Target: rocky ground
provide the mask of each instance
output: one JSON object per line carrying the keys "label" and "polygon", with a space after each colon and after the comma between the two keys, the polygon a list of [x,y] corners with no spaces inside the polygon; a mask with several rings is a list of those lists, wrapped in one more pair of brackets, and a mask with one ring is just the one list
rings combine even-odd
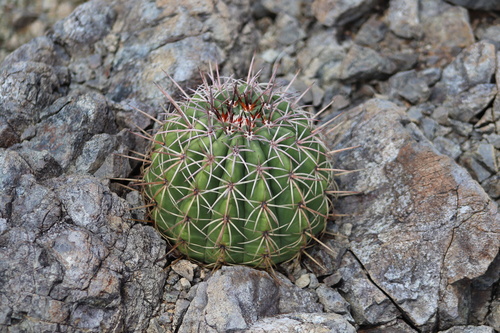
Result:
{"label": "rocky ground", "polygon": [[[203,0],[130,0],[112,1],[99,0],[86,2],[41,35],[7,55],[0,65],[0,332],[457,332],[482,333],[500,331],[500,216],[497,209],[500,201],[500,100],[497,96],[500,78],[500,7],[497,1],[437,0],[352,0],[229,0],[222,2]],[[224,75],[244,76],[254,53],[264,81],[278,63],[278,81],[286,85],[300,69],[294,88],[300,93],[314,83],[302,100],[313,113],[335,100],[323,117],[323,123],[342,112],[341,121],[326,128],[328,145],[332,150],[352,146],[361,147],[333,155],[335,167],[358,171],[338,177],[340,189],[360,194],[338,198],[334,206],[340,217],[330,223],[322,240],[330,249],[315,245],[303,259],[280,265],[275,279],[267,273],[244,267],[225,267],[213,273],[192,263],[165,256],[168,246],[150,225],[133,221],[143,216],[129,208],[142,205],[138,193],[125,190],[110,178],[137,176],[139,164],[116,155],[145,150],[146,142],[130,133],[130,129],[151,129],[152,122],[133,108],[137,108],[157,117],[168,104],[155,83],[176,95],[176,89],[165,72],[186,88],[195,88],[200,82],[198,71],[207,69],[210,62],[219,64]],[[38,24],[48,26],[46,13],[72,4],[37,1],[40,14],[11,16],[1,24],[2,58]],[[0,2],[3,8],[19,14],[18,7]]]}

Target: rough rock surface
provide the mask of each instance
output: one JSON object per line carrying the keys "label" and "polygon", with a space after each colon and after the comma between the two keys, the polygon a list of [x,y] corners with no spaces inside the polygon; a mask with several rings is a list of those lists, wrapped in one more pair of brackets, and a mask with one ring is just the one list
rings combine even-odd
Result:
{"label": "rough rock surface", "polygon": [[[500,219],[497,205],[500,201],[500,51],[500,20],[495,13],[497,1],[421,0],[350,1],[332,0],[249,1],[169,0],[89,1],[73,10],[79,1],[60,1],[48,10],[47,1],[13,2],[13,7],[0,0],[0,8],[12,15],[0,23],[0,115],[0,332],[290,332],[500,332]],[[336,218],[328,226],[321,245],[314,245],[302,259],[277,266],[275,276],[249,268],[228,266],[214,272],[167,253],[169,246],[145,220],[144,211],[129,209],[143,205],[139,192],[126,190],[114,178],[130,178],[138,175],[141,157],[133,152],[145,152],[147,141],[129,133],[138,129],[151,130],[154,122],[135,109],[159,117],[168,104],[155,83],[176,97],[181,96],[166,74],[172,76],[183,88],[192,89],[200,83],[198,71],[216,62],[224,75],[244,76],[253,53],[264,81],[278,63],[277,80],[284,85],[300,70],[291,87],[300,93],[311,86],[301,101],[314,113],[334,101],[318,120],[323,123],[344,111],[339,127],[329,132],[338,122],[324,128],[331,150],[360,145],[355,149],[332,154],[336,167],[359,171],[338,176],[340,190],[360,192],[338,198],[335,205]],[[34,40],[27,38],[56,17],[66,17]],[[131,154],[138,160],[129,160],[119,156]]]}
{"label": "rough rock surface", "polygon": [[[468,305],[463,297],[471,292],[473,280],[485,274],[500,248],[500,217],[497,206],[463,168],[454,163],[449,157],[440,154],[407,117],[403,110],[392,103],[380,100],[372,100],[350,111],[346,117],[339,133],[349,132],[349,144],[363,146],[351,152],[339,154],[337,163],[348,170],[361,163],[365,170],[341,178],[347,189],[361,191],[362,195],[349,197],[339,202],[339,212],[354,215],[343,220],[353,225],[350,241],[350,249],[369,275],[371,281],[406,314],[415,326],[428,330],[437,323],[441,327],[464,324],[468,321],[466,309]],[[344,139],[339,139],[339,147],[347,144]],[[373,139],[378,141],[376,145],[369,144]],[[354,279],[345,279],[347,284]]]}
{"label": "rough rock surface", "polygon": [[179,332],[223,332],[248,329],[261,318],[269,317],[281,314],[300,312],[307,313],[322,311],[321,305],[317,303],[317,295],[310,291],[300,289],[284,278],[276,280],[267,273],[244,267],[224,267],[218,271],[206,281],[197,285],[195,294],[184,316]]}

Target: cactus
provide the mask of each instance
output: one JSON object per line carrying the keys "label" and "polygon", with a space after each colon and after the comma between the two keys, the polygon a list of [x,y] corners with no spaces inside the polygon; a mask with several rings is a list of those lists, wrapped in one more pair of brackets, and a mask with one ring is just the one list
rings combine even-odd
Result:
{"label": "cactus", "polygon": [[314,117],[296,104],[300,98],[294,98],[284,89],[279,89],[272,78],[268,84],[257,83],[258,75],[249,75],[245,81],[223,76],[211,74],[203,77],[203,83],[190,97],[183,89],[184,101],[177,102],[163,90],[174,109],[152,139],[148,165],[143,172],[143,196],[150,205],[150,215],[158,231],[178,250],[191,259],[211,265],[239,264],[262,268],[268,268],[297,256],[317,234],[325,229],[331,206],[326,190],[334,184],[326,149],[320,137],[320,130],[314,127]]}

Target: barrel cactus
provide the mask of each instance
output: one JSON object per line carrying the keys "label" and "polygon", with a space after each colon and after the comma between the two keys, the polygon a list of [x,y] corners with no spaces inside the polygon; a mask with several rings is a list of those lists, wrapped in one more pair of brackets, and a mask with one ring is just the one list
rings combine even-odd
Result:
{"label": "barrel cactus", "polygon": [[286,88],[279,89],[272,79],[270,83],[258,83],[258,76],[249,75],[246,80],[222,77],[217,73],[205,76],[203,83],[191,96],[184,92],[184,100],[177,102],[164,91],[173,107],[152,140],[149,163],[143,171],[143,196],[150,205],[149,213],[158,231],[178,250],[189,258],[210,265],[239,264],[262,268],[268,268],[297,256],[313,238],[324,230],[331,207],[327,191],[333,184],[331,168],[326,149],[320,137],[320,130],[314,127],[314,117],[297,105],[298,98],[288,93]]}

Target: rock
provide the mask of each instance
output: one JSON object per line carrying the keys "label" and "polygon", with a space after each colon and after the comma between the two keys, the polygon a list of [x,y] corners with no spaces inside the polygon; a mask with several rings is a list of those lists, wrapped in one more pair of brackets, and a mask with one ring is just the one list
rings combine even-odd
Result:
{"label": "rock", "polygon": [[324,312],[332,312],[344,315],[350,316],[350,306],[348,302],[341,296],[339,292],[332,288],[328,287],[324,284],[320,284],[320,285],[316,290],[316,294],[317,292],[319,298],[319,302],[324,306]]}
{"label": "rock", "polygon": [[339,269],[343,282],[339,288],[342,296],[350,305],[352,315],[358,325],[378,325],[386,323],[396,319],[400,315],[392,300],[387,297],[380,287],[372,282],[363,269],[355,257],[348,251],[344,256],[341,266]]}
{"label": "rock", "polygon": [[492,327],[484,326],[458,326],[442,331],[439,332],[442,333],[494,333],[495,331]]}
{"label": "rock", "polygon": [[378,19],[375,15],[372,15],[361,27],[358,31],[354,39],[357,44],[370,47],[375,45],[384,39],[388,30],[388,26],[383,21]]}
{"label": "rock", "polygon": [[[116,125],[115,125],[112,111],[109,107],[104,97],[99,94],[91,94],[87,95],[82,95],[74,99],[65,99],[63,107],[50,116],[39,123],[36,128],[40,134],[23,144],[27,149],[36,150],[47,150],[53,158],[60,166],[63,170],[67,170],[75,159],[82,154],[84,143],[92,137],[92,134],[111,133],[115,132]],[[88,172],[94,171],[102,161],[105,155],[111,151],[115,147],[107,147],[111,142],[104,142],[101,145],[104,151],[96,152],[94,148],[94,153],[101,156],[95,156],[94,161],[87,161],[88,164],[95,162],[94,165],[90,165],[84,166],[82,159],[86,159],[86,155],[82,155],[77,161],[80,166],[80,170]],[[90,141],[89,145],[95,145],[95,141]],[[88,146],[87,149],[93,149]]]}
{"label": "rock", "polygon": [[447,1],[458,6],[460,6],[471,9],[476,10],[482,10],[486,11],[495,10],[500,10],[500,5],[497,1],[491,0],[476,0],[478,1],[472,0],[445,0]]}
{"label": "rock", "polygon": [[373,49],[353,44],[350,49],[345,58],[343,59],[340,70],[340,79],[352,81],[355,80],[366,80],[375,78],[385,74],[390,74],[395,68],[391,61],[381,55]]}
{"label": "rock", "polygon": [[0,50],[0,62],[11,52],[17,49],[34,38],[40,36],[46,31],[57,21],[69,15],[80,2],[76,0],[70,0],[62,2],[51,3],[51,6],[47,6],[37,1],[24,2],[16,1],[3,2],[0,6],[0,11],[5,14],[3,19],[0,23],[0,39],[3,41]]}
{"label": "rock", "polygon": [[46,150],[36,150],[30,149],[24,146],[15,147],[25,161],[27,162],[36,178],[39,180],[43,180],[47,179],[61,175],[63,171],[60,165],[50,153]]}
{"label": "rock", "polygon": [[328,286],[331,287],[338,284],[341,280],[342,279],[342,275],[338,272],[335,273],[330,275],[324,278],[323,283]]}
{"label": "rock", "polygon": [[440,80],[442,74],[442,70],[439,68],[434,67],[430,68],[427,68],[419,72],[418,73],[418,77],[422,78],[427,84],[428,86],[432,86],[433,85]]}
{"label": "rock", "polygon": [[[421,23],[423,28],[424,36],[424,40],[429,43],[433,52],[438,54],[442,53],[444,55],[455,52],[474,43],[474,35],[471,27],[468,13],[466,9],[460,7],[450,6],[442,6],[440,2],[428,1],[423,4],[420,15],[423,19]],[[448,32],[453,30],[453,35]],[[424,8],[428,6],[432,8]]]}
{"label": "rock", "polygon": [[[306,37],[306,35],[300,24],[298,20],[292,16],[288,15],[284,13],[279,13],[276,18],[276,24],[273,28],[268,31],[267,35],[273,34],[272,42],[278,41],[281,45],[286,46],[291,45],[298,42]],[[266,39],[266,36],[262,37]]]}
{"label": "rock", "polygon": [[194,264],[187,260],[181,260],[172,265],[172,269],[178,274],[185,278],[190,282],[193,281],[194,273],[194,271],[198,266]]}
{"label": "rock", "polygon": [[336,332],[355,333],[356,331],[354,327],[342,316],[334,313],[323,314],[309,313],[290,313],[272,317],[268,317],[261,319],[255,323],[248,329],[240,332],[251,333],[277,333],[300,332],[318,333],[329,332]]}
{"label": "rock", "polygon": [[465,49],[443,70],[442,77],[436,87],[443,89],[446,95],[456,95],[473,87],[480,84],[488,84],[492,82],[493,75],[495,74],[496,62],[496,55],[494,45],[484,41],[473,44]]}
{"label": "rock", "polygon": [[[20,61],[7,66],[1,66],[0,71],[0,106],[2,112],[2,116],[12,130],[8,135],[10,142],[15,142],[17,137],[21,137],[22,133],[31,124],[40,121],[40,110],[51,105],[56,99],[66,94],[69,83],[69,77],[67,69],[61,66],[55,67],[49,65],[41,62],[27,61]],[[9,58],[5,61],[8,63],[13,58]],[[2,146],[7,146],[5,142]]]}
{"label": "rock", "polygon": [[377,2],[373,0],[356,0],[347,2],[340,0],[314,0],[312,4],[312,10],[314,15],[319,22],[329,27],[336,25],[340,26],[357,19],[366,13],[371,11]]}
{"label": "rock", "polygon": [[302,289],[308,286],[310,282],[310,275],[308,274],[303,274],[295,281],[295,285],[300,288]]}
{"label": "rock", "polygon": [[[123,220],[127,218],[126,207],[121,199],[107,189],[94,178],[78,176],[53,179],[39,185],[32,175],[26,174],[21,177],[12,200],[12,213],[7,216],[8,224],[1,236],[2,248],[2,270],[7,272],[0,293],[9,300],[9,309],[4,315],[3,323],[12,328],[33,331],[51,330],[57,325],[63,332],[71,327],[93,331],[106,330],[123,325],[140,329],[145,328],[153,310],[150,304],[159,298],[164,273],[161,266],[154,263],[166,247],[152,228],[139,225],[132,228]],[[142,306],[124,308],[124,304],[130,304],[129,297],[137,304],[144,302]],[[148,238],[147,246],[136,247],[135,236],[141,242]],[[124,258],[132,256],[136,258],[133,262]],[[121,313],[127,313],[127,319],[121,317]]]}
{"label": "rock", "polygon": [[462,153],[460,146],[451,140],[447,138],[442,136],[437,136],[433,141],[433,143],[437,150],[442,154],[446,155],[455,160],[459,157]]}
{"label": "rock", "polygon": [[333,80],[338,80],[340,77],[341,64],[346,54],[343,46],[337,42],[333,29],[323,31],[319,31],[318,33],[314,33],[307,39],[305,47],[299,51],[297,58],[299,66],[303,69],[304,75],[309,78],[319,78],[322,82],[329,83]]}
{"label": "rock", "polygon": [[493,328],[497,331],[499,330],[500,326],[500,302],[497,296],[497,299],[492,302],[491,307],[491,311],[486,319],[487,323]]}
{"label": "rock", "polygon": [[482,182],[483,187],[490,197],[497,200],[500,199],[500,175],[496,175]]}
{"label": "rock", "polygon": [[[373,283],[384,291],[384,297],[389,297],[415,326],[427,331],[436,325],[444,328],[467,322],[468,302],[461,297],[472,290],[471,282],[482,276],[498,253],[500,241],[497,236],[500,216],[496,206],[477,183],[473,181],[467,172],[447,157],[439,154],[416,127],[405,116],[404,112],[392,103],[380,100],[372,100],[349,112],[339,129],[335,147],[346,147],[345,136],[350,138],[349,145],[361,144],[362,148],[337,154],[336,166],[348,169],[357,169],[361,166],[370,172],[352,173],[342,178],[345,189],[361,191],[362,195],[343,198],[338,204],[341,212],[353,217],[344,217],[341,221],[353,224],[350,242],[352,254],[362,264]],[[352,300],[358,298],[349,289],[342,293],[355,310]],[[348,128],[356,123],[354,132]],[[344,282],[349,282],[349,278],[343,277]]]}
{"label": "rock", "polygon": [[[116,332],[226,331],[224,327],[240,327],[239,332],[355,332],[414,332],[499,330],[498,275],[497,234],[498,217],[491,201],[471,179],[469,175],[437,151],[460,161],[494,199],[499,200],[500,114],[498,53],[494,50],[499,42],[494,16],[473,12],[473,25],[466,10],[439,0],[392,0],[384,5],[379,1],[300,0],[254,1],[158,0],[88,1],[50,30],[45,23],[47,6],[40,0],[25,3],[43,13],[31,9],[18,11],[16,6],[27,5],[16,0],[10,6],[0,5],[10,29],[16,29],[16,35],[5,33],[0,22],[0,58],[36,30],[48,32],[13,51],[0,65],[0,203],[0,331],[53,332],[57,331]],[[200,84],[198,70],[207,70],[209,61],[224,74],[242,78],[255,51],[257,71],[263,65],[262,78],[270,77],[273,64],[279,64],[278,81],[286,85],[297,70],[302,69],[291,89],[300,92],[316,81],[302,101],[313,112],[337,95],[343,97],[321,115],[321,123],[349,105],[361,107],[345,113],[347,120],[339,129],[347,137],[337,148],[363,143],[363,148],[339,154],[338,167],[364,170],[342,176],[340,189],[362,191],[358,196],[342,197],[335,205],[336,213],[354,214],[331,222],[323,241],[332,251],[318,245],[307,250],[311,257],[278,266],[297,284],[251,269],[225,268],[215,273],[182,260],[171,266],[172,254],[164,259],[166,244],[150,225],[134,222],[148,220],[144,209],[127,211],[143,205],[139,192],[125,193],[111,177],[136,177],[141,164],[116,155],[147,151],[147,141],[128,132],[137,128],[148,131],[156,125],[134,107],[155,118],[169,107],[156,83],[176,98],[183,97],[164,72],[174,77],[186,92]],[[411,105],[406,115],[388,102],[363,100],[380,95],[401,105]],[[69,0],[51,8],[49,15],[70,10]],[[434,141],[435,150],[417,128]],[[485,6],[486,1],[476,1],[473,5]],[[226,318],[219,309],[229,309]]]}
{"label": "rock", "polygon": [[422,37],[423,32],[419,17],[418,3],[410,0],[391,0],[389,3],[388,17],[389,27],[394,34],[401,37],[419,39]]}
{"label": "rock", "polygon": [[334,274],[339,268],[341,260],[348,246],[346,240],[336,239],[328,239],[322,241],[328,248],[322,246],[314,248],[310,250],[310,257],[308,256],[303,263],[318,277]]}
{"label": "rock", "polygon": [[492,174],[488,169],[483,166],[477,159],[476,153],[466,151],[462,156],[461,154],[459,161],[461,165],[462,165],[470,172],[471,176],[479,182],[482,182],[489,178]]}
{"label": "rock", "polygon": [[461,93],[455,97],[451,97],[444,103],[443,107],[446,107],[449,111],[449,116],[454,119],[464,122],[470,122],[476,115],[485,110],[488,105],[492,102],[497,93],[497,88],[495,84],[478,84],[470,89]]}
{"label": "rock", "polygon": [[317,303],[313,293],[299,288],[284,278],[274,279],[267,273],[240,266],[223,267],[205,282],[201,282],[179,328],[179,332],[208,331],[213,330],[219,332],[248,329],[261,318],[277,315],[282,313],[299,312],[318,312],[322,307]]}
{"label": "rock", "polygon": [[374,333],[378,332],[397,333],[413,333],[418,332],[402,320],[398,319],[388,323],[378,326],[375,328],[360,329],[359,328],[358,333]]}
{"label": "rock", "polygon": [[488,143],[484,142],[480,143],[475,151],[478,161],[482,163],[489,171],[493,173],[497,173],[498,171],[498,167],[495,154],[495,149],[493,145]]}
{"label": "rock", "polygon": [[390,95],[403,98],[412,104],[419,104],[425,102],[429,98],[430,94],[430,90],[426,81],[426,80],[418,76],[417,72],[413,70],[410,71],[400,72],[394,75],[389,79],[390,91]]}
{"label": "rock", "polygon": [[308,1],[300,0],[294,0],[290,1],[286,0],[262,0],[261,3],[264,8],[270,12],[276,14],[283,13],[283,12],[287,14],[298,18],[299,17],[305,14],[303,9]]}
{"label": "rock", "polygon": [[500,49],[500,26],[496,25],[484,27],[478,27],[475,31],[476,36],[482,41],[484,41],[492,44],[495,46],[496,50]]}

